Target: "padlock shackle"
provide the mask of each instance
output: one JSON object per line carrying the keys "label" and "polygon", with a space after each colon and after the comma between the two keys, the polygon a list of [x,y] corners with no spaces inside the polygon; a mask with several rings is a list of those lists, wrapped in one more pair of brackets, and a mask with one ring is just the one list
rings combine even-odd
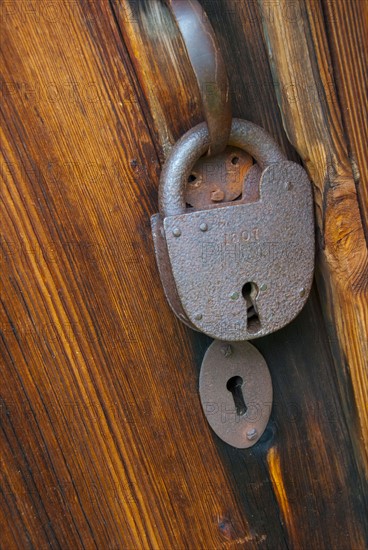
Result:
{"label": "padlock shackle", "polygon": [[[190,130],[175,144],[165,164],[160,178],[159,195],[159,212],[164,217],[185,213],[186,208],[185,197],[185,189],[191,172],[197,160],[207,152],[210,142],[208,128],[206,123],[201,123]],[[234,118],[232,122],[232,127],[229,141],[229,145],[239,147],[251,155],[263,169],[270,165],[286,160],[285,156],[278,145],[268,133],[260,127],[248,121]]]}
{"label": "padlock shackle", "polygon": [[183,40],[191,66],[196,77],[203,107],[203,113],[208,126],[210,137],[210,144],[208,155],[212,156],[224,151],[228,143],[232,125],[231,96],[226,67],[214,30],[205,11],[198,0],[167,0]]}

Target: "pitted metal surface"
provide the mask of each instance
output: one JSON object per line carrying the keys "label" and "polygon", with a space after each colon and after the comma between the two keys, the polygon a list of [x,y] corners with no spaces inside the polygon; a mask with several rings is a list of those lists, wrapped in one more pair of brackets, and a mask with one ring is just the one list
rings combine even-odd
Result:
{"label": "pitted metal surface", "polygon": [[[180,321],[181,321],[193,330],[198,330],[189,321],[183,309],[176,287],[175,281],[172,273],[163,224],[163,219],[159,213],[151,217],[152,236],[153,238],[157,263],[166,298],[171,308]],[[241,203],[247,203],[252,202],[259,199],[259,186],[261,175],[261,171],[258,165],[253,165],[248,172],[243,182]],[[201,197],[196,200],[200,201],[208,201],[208,197],[201,193]],[[222,205],[218,203],[214,203],[209,208],[217,208]],[[230,194],[237,192],[233,187]],[[245,163],[248,163],[247,155],[244,159]],[[240,151],[232,147],[231,151]],[[204,158],[211,160],[208,156]]]}
{"label": "pitted metal surface", "polygon": [[[170,156],[166,162],[162,172],[159,191],[159,207],[160,213],[163,217],[184,213],[186,208],[185,191],[189,176],[197,160],[208,151],[210,139],[206,123],[202,123],[193,128],[180,139],[173,148]],[[243,149],[257,161],[261,168],[271,164],[286,160],[284,155],[278,145],[268,133],[258,126],[250,122],[239,119],[233,119],[229,145]]]}
{"label": "pitted metal surface", "polygon": [[180,301],[188,320],[199,330],[216,339],[232,341],[241,341],[266,335],[281,328],[294,319],[306,302],[312,283],[314,264],[314,226],[311,188],[309,180],[303,168],[293,162],[283,161],[269,166],[263,171],[260,187],[260,200],[250,204],[233,204],[211,209],[169,216],[164,219],[165,234],[172,271]]}
{"label": "pitted metal surface", "polygon": [[166,240],[164,234],[163,222],[160,215],[156,213],[151,219],[152,234],[154,243],[156,258],[161,280],[164,290],[166,298],[171,308],[180,321],[181,321],[190,328],[194,330],[198,330],[195,326],[190,323],[183,309],[177,290],[172,272],[168,253]]}
{"label": "pitted metal surface", "polygon": [[185,199],[186,203],[197,209],[203,209],[210,205],[233,201],[241,196],[246,176],[253,164],[253,160],[251,156],[240,148],[231,147],[227,147],[224,152],[213,157],[204,156],[199,159],[192,169],[186,189],[185,194]]}
{"label": "pitted metal surface", "polygon": [[267,425],[271,412],[273,395],[271,378],[264,358],[254,346],[247,342],[233,343],[214,341],[207,350],[201,368],[199,383],[199,388],[202,407],[205,415],[212,429],[222,440],[236,448],[248,448],[254,445],[262,435]]}

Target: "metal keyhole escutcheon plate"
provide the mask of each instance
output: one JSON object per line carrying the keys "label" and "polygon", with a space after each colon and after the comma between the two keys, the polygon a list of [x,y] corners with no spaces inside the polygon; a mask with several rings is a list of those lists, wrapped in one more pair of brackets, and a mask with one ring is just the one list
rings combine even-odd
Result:
{"label": "metal keyhole escutcheon plate", "polygon": [[271,412],[273,395],[271,377],[266,362],[258,350],[248,342],[224,342],[215,340],[207,350],[201,368],[199,383],[200,398],[204,413],[212,429],[222,440],[236,448],[247,448],[253,446],[261,437],[267,425]]}

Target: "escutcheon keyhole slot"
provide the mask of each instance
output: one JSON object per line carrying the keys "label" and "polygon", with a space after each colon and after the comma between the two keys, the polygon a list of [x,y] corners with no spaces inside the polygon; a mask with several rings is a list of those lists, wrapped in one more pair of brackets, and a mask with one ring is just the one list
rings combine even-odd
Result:
{"label": "escutcheon keyhole slot", "polygon": [[242,377],[238,376],[234,376],[228,380],[226,387],[229,392],[232,393],[233,398],[236,409],[237,416],[243,416],[247,411],[247,407],[244,398],[242,389],[243,381]]}

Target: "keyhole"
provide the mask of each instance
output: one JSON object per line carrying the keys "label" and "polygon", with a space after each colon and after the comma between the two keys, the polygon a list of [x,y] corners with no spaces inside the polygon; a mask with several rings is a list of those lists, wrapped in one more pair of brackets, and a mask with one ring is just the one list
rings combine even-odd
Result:
{"label": "keyhole", "polygon": [[226,388],[232,393],[236,410],[238,416],[242,416],[246,413],[247,409],[242,390],[243,380],[240,376],[234,376],[228,380]]}
{"label": "keyhole", "polygon": [[248,332],[253,333],[257,333],[261,329],[261,325],[257,309],[256,298],[258,294],[258,286],[253,282],[248,282],[243,286],[242,293],[243,297],[246,303],[247,310],[248,324]]}

